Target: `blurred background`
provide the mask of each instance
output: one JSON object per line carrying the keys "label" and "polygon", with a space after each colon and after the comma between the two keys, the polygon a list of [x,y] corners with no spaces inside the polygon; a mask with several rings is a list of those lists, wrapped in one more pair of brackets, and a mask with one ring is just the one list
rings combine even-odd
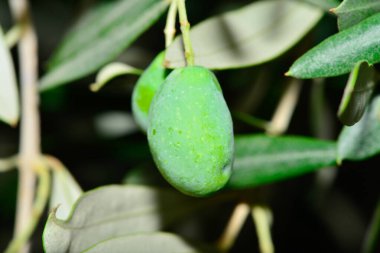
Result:
{"label": "blurred background", "polygon": [[[67,167],[85,191],[102,185],[122,183],[127,174],[137,168],[154,169],[146,138],[136,126],[131,115],[131,92],[137,79],[133,76],[118,78],[96,94],[88,89],[96,74],[41,94],[40,105],[43,152],[59,158]],[[346,162],[338,169],[331,169],[260,187],[247,193],[262,196],[274,211],[273,238],[277,252],[300,252],[318,253],[323,252],[350,253],[359,252],[366,228],[370,220],[380,193],[378,177],[380,160],[380,156],[358,163]],[[270,120],[288,80],[283,75],[295,59],[313,45],[337,31],[335,17],[327,14],[313,30],[295,47],[276,60],[263,65],[237,70],[230,70],[216,73],[229,106],[232,112],[243,112],[265,120]],[[324,86],[311,81],[304,81],[299,102],[286,134],[314,136],[335,141],[342,126],[335,117],[347,78],[343,77],[327,79]],[[32,13],[39,39],[40,74],[44,73],[47,60],[72,24],[95,1],[85,0],[31,0]],[[177,224],[169,229],[208,242],[214,242],[222,232],[235,203],[227,203],[190,217],[181,224]],[[164,49],[164,35],[165,17],[163,17],[120,56],[119,60],[140,68],[145,68],[158,52]],[[0,174],[0,252],[4,249],[11,238],[13,231],[17,184],[17,170]],[[239,0],[231,1],[225,0],[213,1],[187,0],[189,21],[194,25],[210,16],[253,2]],[[18,153],[19,129],[0,123],[0,157],[5,157]],[[252,221],[248,220],[231,252],[258,252],[256,234]],[[0,23],[6,32],[12,25],[7,1],[0,0]],[[263,132],[234,116],[235,134]],[[42,252],[41,236],[46,217],[46,213],[33,238],[33,252]],[[320,93],[325,105],[323,115],[316,117],[313,108],[313,97]],[[17,69],[17,51],[12,51]]]}

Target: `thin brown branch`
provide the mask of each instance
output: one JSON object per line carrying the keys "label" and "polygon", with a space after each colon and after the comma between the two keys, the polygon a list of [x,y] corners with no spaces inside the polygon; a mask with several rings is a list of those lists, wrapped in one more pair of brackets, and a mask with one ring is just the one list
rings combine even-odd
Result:
{"label": "thin brown branch", "polygon": [[[19,235],[25,230],[31,219],[36,177],[35,173],[33,169],[40,155],[40,133],[38,107],[37,74],[37,39],[30,16],[28,0],[9,0],[12,14],[16,23],[22,25],[25,30],[19,42],[18,49],[20,68],[20,76],[22,112],[21,123],[19,163],[19,182],[17,204],[15,232],[15,236]],[[28,252],[28,246],[26,246],[19,252]]]}

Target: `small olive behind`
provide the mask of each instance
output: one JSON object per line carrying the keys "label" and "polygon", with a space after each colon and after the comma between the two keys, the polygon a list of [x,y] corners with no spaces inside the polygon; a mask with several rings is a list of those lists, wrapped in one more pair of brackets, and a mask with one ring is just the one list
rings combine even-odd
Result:
{"label": "small olive behind", "polygon": [[200,67],[185,67],[176,69],[168,76],[157,92],[152,102],[149,113],[148,138],[149,146],[155,162],[161,173],[169,183],[179,190],[186,194],[194,196],[206,196],[221,189],[226,183],[230,177],[234,150],[233,127],[230,112],[225,101],[219,84],[214,74],[206,68]]}
{"label": "small olive behind", "polygon": [[141,129],[145,132],[147,131],[148,119],[148,114],[150,105],[153,98],[156,92],[167,76],[168,70],[163,66],[163,62],[165,58],[165,52],[160,52],[155,58],[138,80],[133,90],[132,97],[132,111],[134,118]]}

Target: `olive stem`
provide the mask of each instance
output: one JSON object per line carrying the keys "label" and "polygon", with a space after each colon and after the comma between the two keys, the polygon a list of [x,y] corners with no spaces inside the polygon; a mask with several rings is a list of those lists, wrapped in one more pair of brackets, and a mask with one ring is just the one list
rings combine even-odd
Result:
{"label": "olive stem", "polygon": [[301,88],[301,81],[297,79],[294,79],[289,82],[283,95],[270,122],[269,126],[266,132],[271,135],[280,135],[284,133],[287,129],[289,125],[290,121],[295,109],[296,104],[297,104]]}
{"label": "olive stem", "polygon": [[187,65],[188,66],[193,66],[194,64],[194,55],[192,46],[190,38],[190,24],[188,21],[185,3],[185,0],[177,0],[178,9],[180,24],[182,35],[184,48],[184,52]]}
{"label": "olive stem", "polygon": [[22,36],[24,31],[24,26],[21,24],[15,24],[10,30],[6,32],[4,39],[5,39],[5,42],[9,49],[13,48],[18,42]]}
{"label": "olive stem", "polygon": [[257,233],[259,246],[260,250],[261,253],[274,253],[274,248],[272,240],[270,231],[270,227],[272,222],[272,214],[269,208],[264,206],[254,205],[252,208],[251,214],[254,221]]}
{"label": "olive stem", "polygon": [[379,199],[376,206],[375,211],[373,215],[372,220],[370,224],[366,233],[366,234],[362,250],[362,253],[374,253],[376,250],[376,246],[378,243],[380,235],[380,199]]}
{"label": "olive stem", "polygon": [[31,214],[31,218],[26,225],[24,223],[24,228],[21,232],[16,235],[10,243],[4,253],[15,253],[19,252],[25,245],[32,234],[44,210],[49,196],[50,188],[50,175],[46,167],[41,164],[35,167],[35,171],[39,178],[39,182],[37,192],[36,199],[33,206]]}
{"label": "olive stem", "polygon": [[241,112],[235,111],[237,112],[232,112],[232,116],[249,125],[257,128],[261,130],[266,130],[269,126],[269,122],[265,120],[254,117],[247,113]]}
{"label": "olive stem", "polygon": [[250,212],[250,205],[244,202],[240,202],[242,203],[237,204],[234,209],[229,221],[222,235],[218,241],[217,246],[221,252],[228,252],[230,249],[234,244],[238,235],[241,230],[242,227]]}
{"label": "olive stem", "polygon": [[166,21],[166,25],[164,30],[165,38],[165,48],[168,48],[173,41],[174,37],[176,32],[175,25],[177,10],[177,0],[172,0],[170,5]]}
{"label": "olive stem", "polygon": [[6,158],[0,159],[0,172],[5,172],[10,170],[16,167],[18,163],[18,155],[16,155]]}
{"label": "olive stem", "polygon": [[[19,166],[19,175],[17,199],[16,220],[14,234],[15,238],[19,238],[19,236],[25,235],[25,231],[30,229],[29,224],[36,220],[33,216],[33,200],[35,193],[35,185],[36,177],[34,169],[40,158],[40,132],[38,108],[38,100],[37,79],[38,69],[37,64],[38,60],[37,53],[37,38],[30,15],[29,4],[28,0],[8,0],[14,21],[21,26],[23,31],[18,44],[18,52],[20,70],[21,104],[22,118],[21,116],[20,137]],[[26,239],[18,252],[29,252],[29,247]]]}

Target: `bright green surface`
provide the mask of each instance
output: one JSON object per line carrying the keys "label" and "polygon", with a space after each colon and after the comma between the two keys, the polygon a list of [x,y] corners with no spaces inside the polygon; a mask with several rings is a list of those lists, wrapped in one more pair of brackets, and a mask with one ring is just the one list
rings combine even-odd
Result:
{"label": "bright green surface", "polygon": [[380,34],[380,13],[366,19],[358,24],[340,32],[328,38],[305,54],[294,63],[289,70],[288,75],[300,78],[312,78],[336,76],[348,73],[352,70],[357,62],[366,61],[370,64],[380,62],[380,46],[379,42]]}
{"label": "bright green surface", "polygon": [[134,88],[132,96],[132,109],[133,115],[140,128],[146,132],[148,127],[148,114],[151,102],[156,92],[159,87],[164,81],[167,75],[168,70],[164,68],[163,63],[165,55],[165,52],[161,52],[163,53],[158,54],[151,64],[144,72],[138,81]]}
{"label": "bright green surface", "polygon": [[235,138],[235,158],[231,178],[226,187],[235,189],[248,188],[254,187],[258,185],[275,182],[297,176],[336,164],[336,143],[327,141],[322,141],[317,139],[302,137],[291,136],[285,137],[273,137],[262,135],[243,135]]}
{"label": "bright green surface", "polygon": [[216,191],[223,187],[229,178],[233,156],[233,131],[231,115],[223,97],[221,89],[213,73],[203,67],[186,67],[174,70],[161,86],[152,102],[149,114],[148,140],[153,157],[162,175],[177,189],[187,194],[197,196],[204,196]]}

